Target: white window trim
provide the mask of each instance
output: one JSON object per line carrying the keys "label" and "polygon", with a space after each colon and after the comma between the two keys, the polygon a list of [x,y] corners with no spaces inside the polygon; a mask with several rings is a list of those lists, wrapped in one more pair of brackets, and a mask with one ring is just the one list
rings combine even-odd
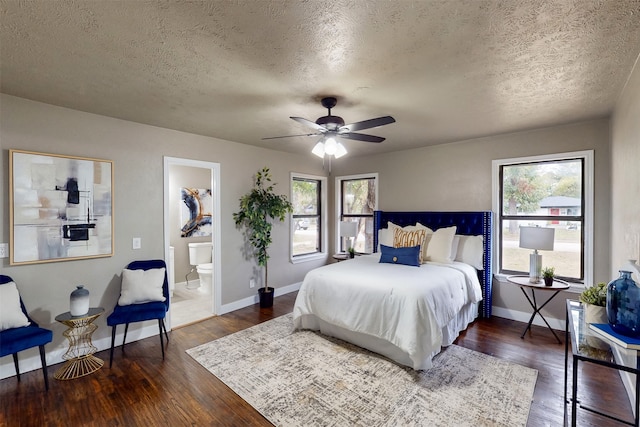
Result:
{"label": "white window trim", "polygon": [[289,214],[290,224],[290,251],[290,262],[293,264],[312,261],[320,259],[325,259],[327,256],[327,247],[328,239],[327,224],[328,226],[327,215],[328,211],[327,206],[328,202],[327,191],[327,177],[305,174],[302,173],[290,172],[290,200],[293,200],[293,187],[291,184],[295,178],[304,179],[308,179],[320,181],[321,189],[320,199],[321,201],[321,223],[322,232],[320,236],[320,241],[321,251],[312,254],[296,256],[293,255],[293,236],[295,231],[294,228],[293,214]]}
{"label": "white window trim", "polygon": [[375,191],[375,204],[374,211],[378,210],[379,196],[379,173],[365,173],[363,174],[340,176],[335,178],[335,199],[334,204],[335,208],[334,235],[334,247],[336,251],[340,248],[340,237],[339,233],[340,217],[340,205],[342,197],[342,181],[346,180],[369,179],[373,178],[376,182]]}
{"label": "white window trim", "polygon": [[[593,283],[594,231],[593,225],[594,211],[594,150],[588,150],[580,151],[514,158],[493,160],[492,165],[492,206],[495,219],[493,227],[494,241],[499,242],[500,223],[499,219],[500,207],[500,194],[499,173],[500,167],[506,165],[531,162],[554,161],[579,158],[584,159],[585,170],[584,183],[584,201],[585,205],[584,220],[584,284],[571,283],[570,291],[581,292],[585,286]],[[500,251],[499,245],[495,244],[493,248],[493,271],[498,272]],[[495,277],[502,282],[506,282],[506,274],[494,273]]]}

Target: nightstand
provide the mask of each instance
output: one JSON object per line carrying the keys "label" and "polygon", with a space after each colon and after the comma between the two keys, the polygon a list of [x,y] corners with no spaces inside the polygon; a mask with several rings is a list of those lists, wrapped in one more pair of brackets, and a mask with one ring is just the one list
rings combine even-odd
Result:
{"label": "nightstand", "polygon": [[349,259],[349,254],[347,253],[336,253],[333,255],[333,259],[339,262],[342,261]]}
{"label": "nightstand", "polygon": [[[531,283],[529,280],[529,276],[521,275],[517,275],[513,276],[508,276],[507,280],[511,283],[518,285],[533,309],[533,312],[526,328],[520,338],[524,338],[525,334],[531,327],[531,325],[536,315],[540,316],[548,328],[556,338],[559,343],[563,343],[540,312],[560,291],[569,289],[570,285],[566,282],[558,279],[554,279],[552,286],[546,286],[544,282],[538,283]],[[554,291],[551,295],[542,305],[538,306],[535,293],[536,290],[543,291]],[[531,299],[525,290],[527,288],[531,290]]]}

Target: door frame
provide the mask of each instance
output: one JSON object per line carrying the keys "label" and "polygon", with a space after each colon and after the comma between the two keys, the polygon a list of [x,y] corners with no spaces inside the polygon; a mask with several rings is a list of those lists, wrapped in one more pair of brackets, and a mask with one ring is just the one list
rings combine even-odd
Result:
{"label": "door frame", "polygon": [[[211,170],[211,184],[213,209],[212,216],[212,262],[213,266],[212,281],[212,314],[217,315],[221,310],[221,223],[220,214],[221,210],[220,195],[220,164],[212,162],[197,160],[164,156],[163,164],[164,188],[164,199],[163,203],[164,211],[164,252],[165,260],[169,260],[170,233],[169,208],[170,191],[169,187],[170,167],[176,165],[207,169]],[[170,312],[169,310],[169,326],[171,325]]]}

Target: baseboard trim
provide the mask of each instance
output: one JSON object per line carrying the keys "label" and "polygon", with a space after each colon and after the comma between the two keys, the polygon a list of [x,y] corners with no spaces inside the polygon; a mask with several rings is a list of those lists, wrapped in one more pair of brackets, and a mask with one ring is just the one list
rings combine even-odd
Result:
{"label": "baseboard trim", "polygon": [[[259,303],[259,298],[256,291],[256,295],[239,300],[231,303],[225,304],[221,306],[220,315],[224,314],[240,309],[250,306],[254,304]],[[275,288],[275,297],[298,291],[300,289],[302,282],[298,282],[291,285],[286,286],[278,288]]]}
{"label": "baseboard trim", "polygon": [[[523,312],[500,307],[492,306],[492,314],[495,316],[525,323],[524,329],[529,321],[532,312]],[[554,330],[558,330],[564,332],[565,330],[566,323],[564,319],[553,318],[545,315],[545,319],[549,322],[549,324]],[[532,324],[538,326],[546,327],[546,325],[539,315],[536,315]]]}
{"label": "baseboard trim", "polygon": [[[153,320],[152,321],[142,322],[130,325],[127,336],[127,344],[149,337],[158,335],[158,326],[157,321]],[[68,349],[68,342],[65,338],[63,343],[54,348],[50,347],[52,343],[45,346],[46,354],[45,355],[49,373],[49,378],[52,379],[55,371],[61,367],[56,365],[65,361],[62,357]],[[38,347],[35,347],[18,353],[20,370],[21,374],[41,369],[41,364]],[[7,356],[7,363],[0,364],[0,379],[8,378],[16,375],[12,358]],[[98,352],[110,349],[111,343],[111,334],[107,336],[92,340],[93,345],[98,348]],[[116,330],[121,332],[116,334],[115,347],[121,346],[124,336],[124,325],[120,325]],[[108,355],[105,361],[105,366],[101,369],[108,369]]]}

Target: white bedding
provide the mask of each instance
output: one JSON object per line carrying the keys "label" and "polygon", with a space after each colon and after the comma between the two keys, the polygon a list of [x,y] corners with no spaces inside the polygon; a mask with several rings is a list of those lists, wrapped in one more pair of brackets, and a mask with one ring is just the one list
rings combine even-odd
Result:
{"label": "white bedding", "polygon": [[319,324],[330,325],[344,330],[375,337],[407,354],[414,369],[428,369],[431,365],[431,358],[440,351],[442,345],[448,345],[452,342],[443,343],[443,329],[452,322],[456,324],[456,318],[461,310],[480,301],[482,296],[476,270],[469,265],[457,262],[451,264],[427,263],[417,267],[393,264],[379,263],[380,254],[372,254],[314,269],[306,275],[297,297],[293,312],[295,329],[320,329]]}

